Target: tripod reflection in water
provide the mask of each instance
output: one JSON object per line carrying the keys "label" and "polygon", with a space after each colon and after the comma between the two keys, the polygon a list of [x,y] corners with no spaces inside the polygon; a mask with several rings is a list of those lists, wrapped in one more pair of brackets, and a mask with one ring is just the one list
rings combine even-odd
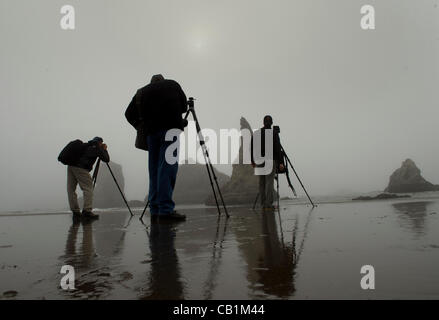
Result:
{"label": "tripod reflection in water", "polygon": [[307,236],[309,224],[311,217],[312,208],[309,213],[304,227],[301,241],[298,244],[299,222],[299,215],[296,215],[293,227],[293,236],[292,240],[289,244],[284,241],[282,229],[282,222],[279,214],[279,227],[276,221],[276,215],[269,213],[258,214],[254,219],[248,219],[246,228],[236,228],[236,237],[243,256],[247,263],[247,277],[252,296],[261,298],[267,295],[279,298],[288,298],[294,295],[295,289],[295,275],[299,260],[304,248],[305,240]]}
{"label": "tripod reflection in water", "polygon": [[217,221],[217,225],[215,234],[215,238],[212,247],[212,258],[209,264],[209,271],[208,276],[204,285],[203,294],[204,299],[212,299],[212,295],[215,289],[217,282],[216,281],[221,264],[221,260],[223,251],[223,243],[226,237],[227,225],[229,220],[227,218],[224,222],[224,226],[222,227],[221,236],[220,233],[221,225],[221,221],[218,217]]}
{"label": "tripod reflection in water", "polygon": [[[73,298],[100,298],[110,293],[114,287],[111,283],[113,279],[110,270],[114,273],[118,269],[114,267],[123,251],[126,231],[121,228],[125,223],[127,214],[114,213],[116,214],[107,214],[105,218],[98,221],[83,220],[73,222],[69,229],[67,237],[64,255],[60,257],[61,265],[70,265],[74,267],[75,271],[75,291],[65,293],[71,294]],[[78,237],[82,228],[82,242]],[[94,226],[100,232],[94,232]]]}

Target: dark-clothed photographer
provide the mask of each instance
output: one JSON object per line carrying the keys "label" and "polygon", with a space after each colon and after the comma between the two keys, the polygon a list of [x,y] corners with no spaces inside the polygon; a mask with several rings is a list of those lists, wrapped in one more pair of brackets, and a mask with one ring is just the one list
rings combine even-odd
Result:
{"label": "dark-clothed photographer", "polygon": [[81,217],[80,207],[79,206],[76,190],[78,184],[83,192],[84,202],[82,214],[83,218],[97,219],[98,215],[92,212],[93,208],[93,181],[89,172],[93,169],[94,164],[98,158],[107,163],[111,160],[107,151],[107,145],[103,143],[103,139],[99,137],[96,137],[86,143],[79,140],[72,141],[63,149],[58,158],[63,164],[67,165],[67,189],[69,204],[74,219]]}
{"label": "dark-clothed photographer", "polygon": [[273,165],[271,171],[265,175],[259,175],[259,192],[261,205],[264,210],[273,210],[274,208],[273,203],[274,199],[273,195],[274,191],[274,180],[276,172],[281,173],[283,172],[285,168],[283,155],[280,142],[279,134],[279,130],[272,129],[273,121],[271,115],[266,115],[263,120],[264,127],[260,129],[253,134],[260,136],[260,146],[254,146],[254,140],[252,136],[251,145],[251,155],[253,167],[262,166],[265,164],[255,165],[254,151],[257,147],[261,152],[261,156],[266,157],[265,142],[266,130],[272,130],[273,141],[271,145],[273,146]]}
{"label": "dark-clothed photographer", "polygon": [[[166,132],[170,129],[184,129],[184,122],[182,116],[187,110],[187,103],[186,96],[179,84],[175,80],[166,79],[161,75],[156,75],[151,78],[151,83],[140,89],[139,89],[126,110],[125,115],[128,121],[138,132],[138,138],[136,142],[136,147],[149,151],[149,177],[150,179],[148,201],[149,199],[151,218],[155,219],[159,217],[161,219],[185,220],[185,216],[177,213],[174,209],[175,205],[172,199],[178,168],[178,162],[170,165],[165,158],[165,152],[167,148],[174,141],[165,141]],[[139,133],[143,132],[143,138]]]}

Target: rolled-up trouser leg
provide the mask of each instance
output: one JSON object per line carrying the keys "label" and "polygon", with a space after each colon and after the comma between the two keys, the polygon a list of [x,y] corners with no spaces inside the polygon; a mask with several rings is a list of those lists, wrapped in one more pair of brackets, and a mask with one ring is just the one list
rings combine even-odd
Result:
{"label": "rolled-up trouser leg", "polygon": [[93,182],[92,178],[90,174],[87,170],[80,168],[75,167],[73,168],[74,170],[75,176],[83,193],[84,199],[84,203],[83,210],[86,211],[92,211],[93,207]]}
{"label": "rolled-up trouser leg", "polygon": [[67,170],[67,191],[69,204],[71,211],[75,213],[79,213],[80,209],[77,196],[76,189],[78,182],[75,176],[74,172],[74,168],[68,165]]}

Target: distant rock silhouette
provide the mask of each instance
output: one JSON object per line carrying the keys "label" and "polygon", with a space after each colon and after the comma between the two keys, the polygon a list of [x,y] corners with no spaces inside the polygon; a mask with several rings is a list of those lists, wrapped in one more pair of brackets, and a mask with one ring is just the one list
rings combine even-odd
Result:
{"label": "distant rock silhouette", "polygon": [[[120,193],[105,163],[101,163],[97,179],[97,181],[94,193],[94,199],[93,204],[95,208],[108,208],[121,207],[125,206],[124,202]],[[119,184],[120,188],[124,191],[124,178],[122,170],[122,166],[114,162],[110,162],[109,164]]]}
{"label": "distant rock silhouette", "polygon": [[[212,190],[205,164],[184,164],[179,166],[176,184],[174,191],[173,198],[176,204],[203,204],[205,199],[212,194]],[[223,186],[230,180],[229,176],[216,170],[214,171],[218,179],[218,183],[221,188]]]}
{"label": "distant rock silhouette", "polygon": [[389,183],[384,192],[397,193],[409,193],[429,191],[435,191],[439,190],[439,186],[431,183],[425,180],[421,175],[421,172],[412,159],[406,159],[402,164],[400,168],[393,172],[389,179]]}
{"label": "distant rock silhouette", "polygon": [[379,200],[392,199],[405,198],[409,198],[412,196],[408,195],[400,195],[389,193],[381,193],[381,194],[371,197],[373,196],[361,196],[351,199],[354,200],[366,201],[373,200]]}
{"label": "distant rock silhouette", "polygon": [[147,204],[143,201],[139,200],[131,200],[129,201],[128,202],[129,206],[133,208],[139,207],[143,207]]}
{"label": "distant rock silhouette", "polygon": [[[232,175],[230,181],[221,189],[226,205],[247,204],[253,203],[258,193],[258,182],[259,184],[258,176],[254,175],[254,170],[251,164],[243,164],[243,140],[241,137],[241,141],[239,153],[239,163],[231,165],[233,166]],[[244,117],[241,117],[240,122],[240,126],[241,130],[246,129],[252,130],[250,125]],[[215,205],[213,194],[206,199],[206,205]]]}

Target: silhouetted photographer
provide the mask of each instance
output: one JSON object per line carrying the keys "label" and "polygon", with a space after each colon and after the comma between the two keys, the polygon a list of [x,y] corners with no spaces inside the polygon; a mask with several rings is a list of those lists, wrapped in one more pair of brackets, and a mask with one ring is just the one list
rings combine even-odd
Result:
{"label": "silhouetted photographer", "polygon": [[[256,149],[260,150],[260,155],[263,159],[267,157],[265,147],[268,145],[273,147],[272,158],[266,160],[272,160],[273,164],[271,170],[269,170],[268,174],[263,175],[259,175],[259,193],[261,206],[265,210],[274,210],[273,202],[274,200],[274,181],[276,173],[283,173],[285,168],[283,155],[280,142],[279,131],[272,128],[273,122],[272,116],[268,115],[263,118],[263,127],[254,133],[251,142],[251,151],[252,167],[263,167],[266,163],[256,164],[254,153]],[[273,140],[271,144],[270,143],[266,144],[266,136],[270,136]],[[267,130],[271,130],[271,135],[266,134]],[[259,138],[256,142],[255,135]],[[261,144],[256,146],[255,143]]]}
{"label": "silhouetted photographer", "polygon": [[131,125],[137,130],[136,147],[149,152],[148,166],[149,168],[149,191],[148,200],[150,207],[151,219],[155,220],[159,218],[165,220],[185,220],[185,216],[174,211],[175,204],[172,199],[173,191],[175,186],[178,167],[178,161],[172,164],[168,163],[165,158],[166,150],[175,141],[165,141],[166,132],[171,129],[184,129],[185,122],[182,116],[188,109],[186,96],[179,84],[175,80],[166,79],[161,75],[154,75],[151,80],[150,84],[138,90],[128,107],[125,113],[126,118]]}
{"label": "silhouetted photographer", "polygon": [[[96,137],[84,144],[81,140],[75,140],[69,143],[61,152],[58,158],[59,161],[68,166],[67,169],[67,189],[69,204],[74,220],[82,217],[90,219],[97,219],[99,216],[93,213],[93,180],[90,174],[94,164],[98,158],[107,163],[111,160],[107,151],[107,145],[103,143],[103,139],[99,137]],[[79,205],[76,190],[78,183],[83,193],[84,202],[82,216]]]}

